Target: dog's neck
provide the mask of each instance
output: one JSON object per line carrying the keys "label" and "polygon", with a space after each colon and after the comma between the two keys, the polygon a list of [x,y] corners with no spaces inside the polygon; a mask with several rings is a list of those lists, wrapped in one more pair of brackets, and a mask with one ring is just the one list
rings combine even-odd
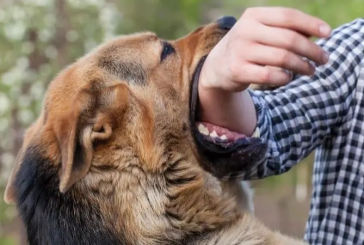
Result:
{"label": "dog's neck", "polygon": [[[24,154],[24,161],[18,173],[16,180],[16,193],[20,214],[26,225],[30,244],[56,244],[135,244],[135,240],[142,244],[167,244],[172,244],[177,241],[182,241],[187,238],[197,236],[219,228],[229,223],[237,213],[232,202],[224,200],[219,190],[219,181],[201,170],[192,153],[190,158],[174,158],[162,175],[152,176],[150,174],[134,179],[135,183],[131,182],[119,189],[109,196],[109,200],[95,201],[89,190],[83,190],[77,185],[64,194],[59,192],[58,167],[36,149],[31,148]],[[130,176],[120,176],[120,178],[130,178]]]}
{"label": "dog's neck", "polygon": [[[120,176],[121,179],[129,178],[129,184],[122,186],[122,188],[117,190],[119,200],[116,205],[120,207],[118,216],[121,220],[115,227],[128,233],[127,237],[132,237],[132,241],[138,240],[140,244],[172,244],[177,241],[182,241],[188,237],[194,237],[219,228],[231,222],[236,216],[235,202],[223,198],[220,189],[220,183],[213,177],[202,170],[199,166],[192,153],[183,155],[175,153],[165,159],[170,162],[161,165],[168,165],[167,169],[162,173],[139,173],[136,169],[134,177],[129,173],[124,176]],[[135,177],[134,181],[130,180]]]}
{"label": "dog's neck", "polygon": [[[100,208],[80,193],[72,191],[63,194],[59,192],[58,169],[56,169],[49,159],[43,157],[42,153],[34,148],[29,148],[24,157],[24,161],[20,168],[15,181],[16,188],[17,204],[20,215],[26,226],[29,243],[31,245],[43,245],[47,244],[58,245],[91,244],[127,244],[123,242],[122,233],[116,234],[112,227],[108,226],[100,215]],[[79,197],[74,195],[82,195]]]}

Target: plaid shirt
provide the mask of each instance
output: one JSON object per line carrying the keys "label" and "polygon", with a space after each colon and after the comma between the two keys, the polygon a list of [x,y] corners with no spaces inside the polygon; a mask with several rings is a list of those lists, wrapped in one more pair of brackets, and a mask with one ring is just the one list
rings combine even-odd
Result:
{"label": "plaid shirt", "polygon": [[296,76],[290,84],[273,91],[251,92],[258,114],[258,127],[261,138],[269,142],[269,149],[267,155],[267,161],[261,164],[249,174],[249,178],[261,178],[286,172],[294,165],[316,149],[313,182],[313,190],[309,216],[306,228],[305,240],[312,244],[364,244],[364,19],[358,19],[333,31],[330,38],[319,40],[318,44],[330,53],[330,60],[327,65],[318,67],[314,76]]}

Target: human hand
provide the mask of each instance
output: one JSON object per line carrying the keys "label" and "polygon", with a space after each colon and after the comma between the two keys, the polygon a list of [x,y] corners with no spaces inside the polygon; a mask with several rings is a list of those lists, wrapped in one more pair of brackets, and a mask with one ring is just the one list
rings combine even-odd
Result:
{"label": "human hand", "polygon": [[328,55],[316,44],[308,39],[312,36],[319,37],[327,37],[330,33],[330,26],[322,20],[294,9],[275,7],[258,7],[247,9],[235,25],[217,45],[210,53],[201,72],[201,86],[205,88],[220,88],[227,91],[242,91],[252,83],[271,85],[281,85],[289,82],[289,75],[282,70],[272,69],[264,66],[271,66],[286,69],[298,74],[309,75],[314,73],[315,69],[311,64],[302,58],[303,57],[322,65],[328,61]]}
{"label": "human hand", "polygon": [[293,9],[273,7],[259,7],[247,9],[235,25],[217,45],[210,53],[201,72],[201,86],[207,88],[219,88],[229,91],[242,91],[251,83],[275,85],[281,85],[289,82],[289,74],[281,70],[268,68],[263,66],[269,66],[278,67],[292,71],[299,74],[308,75],[313,74],[315,69],[310,63],[302,58],[302,56],[319,64],[325,64],[328,60],[328,55],[314,42],[310,41],[308,37],[314,36],[319,37],[327,37],[330,33],[330,26],[322,20]]}
{"label": "human hand", "polygon": [[274,7],[248,8],[234,26],[209,54],[202,69],[199,84],[199,91],[200,103],[203,110],[202,120],[244,133],[250,132],[256,126],[255,109],[248,93],[243,91],[252,83],[274,86],[284,85],[290,81],[290,74],[287,70],[298,74],[309,75],[314,73],[315,69],[307,60],[313,61],[318,64],[325,64],[328,60],[328,55],[316,44],[309,40],[310,36],[321,37],[326,37],[330,34],[331,30],[328,24],[317,18],[293,9]]}

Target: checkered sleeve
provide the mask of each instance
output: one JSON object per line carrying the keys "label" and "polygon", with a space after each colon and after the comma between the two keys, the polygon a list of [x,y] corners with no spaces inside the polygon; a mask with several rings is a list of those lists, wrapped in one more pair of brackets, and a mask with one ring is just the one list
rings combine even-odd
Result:
{"label": "checkered sleeve", "polygon": [[317,67],[314,76],[295,76],[292,82],[287,85],[272,91],[250,91],[258,116],[258,123],[257,127],[261,138],[268,142],[268,150],[265,161],[244,176],[248,179],[265,177],[271,175],[284,173],[314,150],[319,145],[334,134],[346,121],[350,120],[351,108],[359,71],[359,64],[362,64],[364,51],[364,19],[358,19],[334,30],[330,38],[319,40],[317,43],[330,54],[330,60],[328,64]]}

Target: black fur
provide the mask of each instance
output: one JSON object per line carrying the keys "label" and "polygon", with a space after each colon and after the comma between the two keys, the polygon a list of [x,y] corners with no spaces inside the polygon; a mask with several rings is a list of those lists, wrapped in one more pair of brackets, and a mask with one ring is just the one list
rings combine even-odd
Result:
{"label": "black fur", "polygon": [[24,159],[15,181],[15,185],[18,209],[21,217],[25,224],[30,245],[113,245],[117,244],[126,245],[126,242],[116,236],[111,229],[106,228],[101,216],[99,208],[95,202],[91,202],[87,197],[81,193],[70,190],[64,194],[60,193],[59,186],[58,170],[51,164],[49,159],[45,159],[36,147],[30,147],[26,152]]}

